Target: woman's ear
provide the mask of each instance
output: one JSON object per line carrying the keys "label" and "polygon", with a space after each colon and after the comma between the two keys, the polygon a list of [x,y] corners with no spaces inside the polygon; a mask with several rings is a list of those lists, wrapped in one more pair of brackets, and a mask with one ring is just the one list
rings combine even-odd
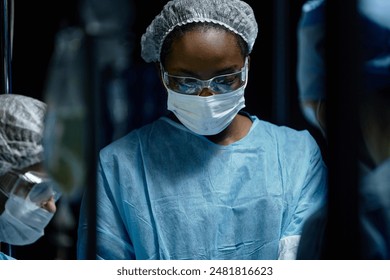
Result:
{"label": "woman's ear", "polygon": [[250,62],[251,58],[248,54],[248,64],[247,68],[248,66],[248,72],[250,69]]}

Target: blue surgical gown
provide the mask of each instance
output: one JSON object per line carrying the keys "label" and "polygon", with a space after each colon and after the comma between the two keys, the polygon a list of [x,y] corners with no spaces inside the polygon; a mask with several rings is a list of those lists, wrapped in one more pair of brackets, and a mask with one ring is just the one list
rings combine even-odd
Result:
{"label": "blue surgical gown", "polygon": [[0,253],[0,260],[13,260],[15,259],[1,252]]}
{"label": "blue surgical gown", "polygon": [[[100,153],[98,172],[97,201],[97,246],[96,251],[98,259],[243,259],[278,259],[278,242],[285,237],[299,235],[304,220],[325,201],[326,189],[326,169],[316,142],[307,131],[298,131],[285,127],[280,127],[251,116],[253,123],[249,132],[243,139],[226,146],[215,144],[205,137],[193,133],[183,126],[165,117],[132,132],[104,148]],[[85,199],[82,203],[78,233],[78,259],[86,259],[87,243],[87,219]]]}

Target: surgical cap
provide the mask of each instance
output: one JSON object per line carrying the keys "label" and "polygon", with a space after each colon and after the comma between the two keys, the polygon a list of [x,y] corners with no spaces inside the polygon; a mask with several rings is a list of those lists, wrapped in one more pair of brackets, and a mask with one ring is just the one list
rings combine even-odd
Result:
{"label": "surgical cap", "polygon": [[[325,99],[325,0],[312,0],[305,3],[302,8],[302,12],[298,27],[298,53],[297,80],[300,100],[305,101],[313,101]],[[365,10],[359,9],[359,15],[361,36],[362,58],[363,65],[362,69],[364,92],[371,92],[390,85],[390,28],[379,24],[366,16]]]}
{"label": "surgical cap", "polygon": [[390,10],[390,1],[386,0],[361,0],[359,1],[358,2],[358,6],[361,12],[363,13],[369,18],[378,24],[390,28],[390,18],[389,14]]}
{"label": "surgical cap", "polygon": [[238,0],[172,0],[166,4],[160,14],[156,16],[143,35],[141,39],[141,55],[146,62],[156,62],[160,61],[161,47],[166,37],[175,27],[195,22],[208,22],[218,24],[241,36],[248,45],[249,52],[251,52],[257,36],[258,28],[257,23],[252,8],[246,2]]}
{"label": "surgical cap", "polygon": [[33,98],[26,96],[14,94],[0,94],[0,176],[12,169],[22,169],[42,161],[43,159],[43,147],[41,143],[43,132],[43,127],[46,104]]}

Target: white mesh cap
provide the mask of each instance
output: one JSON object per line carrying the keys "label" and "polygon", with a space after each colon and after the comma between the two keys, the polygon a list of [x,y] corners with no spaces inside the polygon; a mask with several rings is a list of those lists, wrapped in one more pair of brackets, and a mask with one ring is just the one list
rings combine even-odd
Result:
{"label": "white mesh cap", "polygon": [[46,108],[46,104],[33,98],[21,95],[13,94],[0,94],[0,176],[12,169],[21,169],[42,161],[43,159],[43,149],[42,142],[44,119]]}
{"label": "white mesh cap", "polygon": [[248,44],[249,52],[251,52],[258,33],[258,26],[252,8],[246,2],[238,0],[172,0],[165,5],[159,15],[157,15],[141,37],[141,56],[147,62],[156,62],[160,61],[161,47],[166,37],[176,26],[183,25],[194,22],[210,22],[222,25],[233,32],[241,36]]}

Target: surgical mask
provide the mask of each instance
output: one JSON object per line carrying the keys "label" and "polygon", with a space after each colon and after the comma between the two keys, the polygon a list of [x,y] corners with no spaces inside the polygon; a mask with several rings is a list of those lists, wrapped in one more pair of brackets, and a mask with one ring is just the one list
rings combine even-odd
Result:
{"label": "surgical mask", "polygon": [[12,245],[26,245],[34,242],[44,234],[44,229],[54,215],[41,207],[50,200],[57,201],[61,195],[57,188],[55,183],[43,173],[29,171],[25,173],[21,173],[14,171],[10,171],[0,178],[0,192],[7,197],[3,212],[0,216],[0,242],[3,241]]}
{"label": "surgical mask", "polygon": [[5,209],[0,217],[0,241],[8,243],[12,245],[25,245],[33,243],[44,235],[44,229],[50,221],[54,214],[40,207],[35,203],[31,201],[12,194],[9,197],[5,205]]}
{"label": "surgical mask", "polygon": [[244,94],[246,85],[246,81],[245,84],[239,88],[231,92],[222,94],[216,94],[206,97],[202,96],[181,94],[167,88],[168,94],[168,110],[172,111],[181,122],[186,127],[197,134],[202,135],[214,135],[219,133],[225,129],[229,125],[240,110],[245,107],[245,103]]}

